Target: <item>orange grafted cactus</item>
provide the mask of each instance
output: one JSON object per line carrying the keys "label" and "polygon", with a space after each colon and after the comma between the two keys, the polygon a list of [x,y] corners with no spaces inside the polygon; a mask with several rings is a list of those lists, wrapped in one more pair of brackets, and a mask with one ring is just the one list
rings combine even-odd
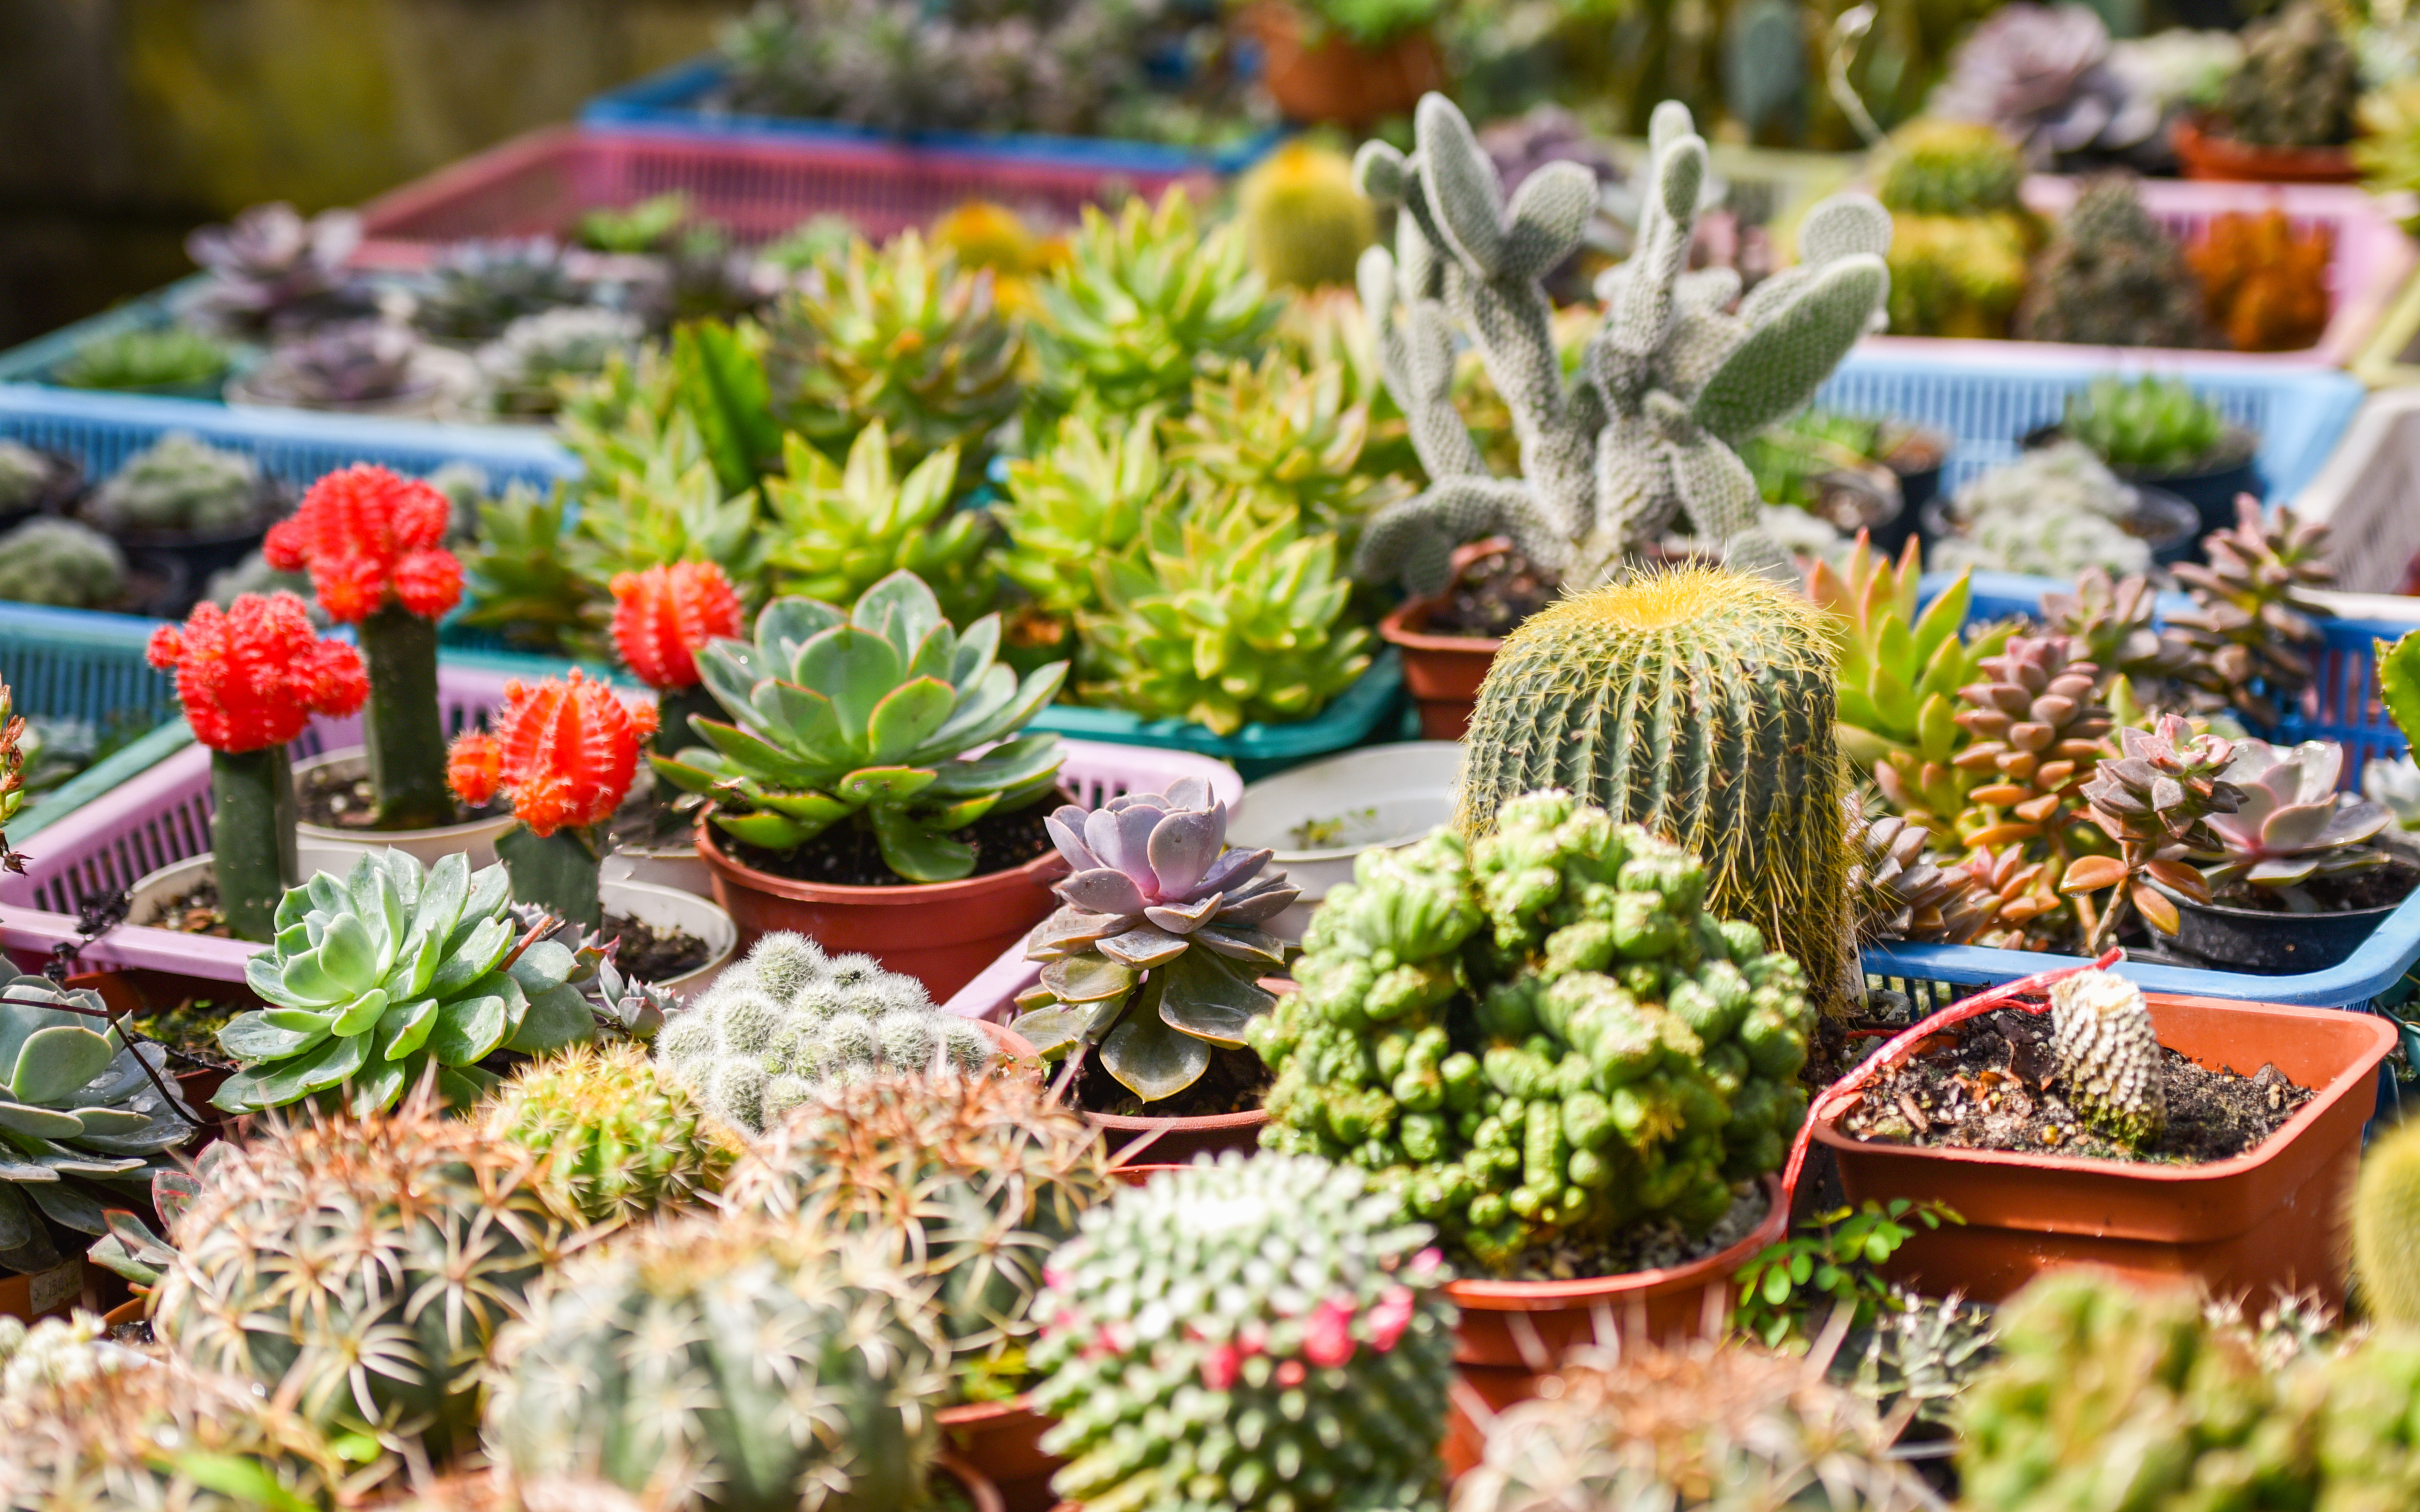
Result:
{"label": "orange grafted cactus", "polygon": [[359,710],[367,695],[368,682],[360,654],[350,646],[318,637],[302,600],[283,592],[268,596],[241,595],[225,612],[207,602],[196,607],[183,626],[164,626],[154,633],[146,651],[151,666],[175,673],[178,700],[197,740],[213,750],[233,754],[283,746],[300,736],[313,713],[341,716]]}
{"label": "orange grafted cactus", "polygon": [[614,575],[609,585],[616,602],[611,630],[624,663],[646,685],[664,690],[694,687],[702,680],[693,654],[711,640],[740,635],[742,614],[739,599],[721,569],[714,563],[683,562]]}
{"label": "orange grafted cactus", "polygon": [[308,570],[320,605],[337,621],[360,622],[393,601],[419,618],[435,619],[452,608],[461,596],[462,572],[458,560],[442,547],[452,507],[443,494],[424,482],[403,478],[382,467],[362,464],[325,475],[310,488],[295,514],[271,527],[263,545],[268,562],[280,570]]}
{"label": "orange grafted cactus", "polygon": [[641,742],[657,728],[653,707],[627,705],[611,688],[574,670],[563,680],[549,679],[533,688],[517,680],[506,684],[506,706],[497,717],[495,733],[468,732],[455,740],[448,757],[448,782],[466,803],[484,804],[501,791],[509,792],[517,819],[543,839],[563,828],[582,829],[604,821],[619,804],[634,777]]}

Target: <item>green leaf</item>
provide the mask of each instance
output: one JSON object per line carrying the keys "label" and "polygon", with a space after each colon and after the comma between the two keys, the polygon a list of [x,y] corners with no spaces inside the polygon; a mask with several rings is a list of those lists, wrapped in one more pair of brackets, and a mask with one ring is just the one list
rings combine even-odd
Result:
{"label": "green leaf", "polygon": [[100,1203],[78,1186],[65,1182],[27,1184],[24,1192],[47,1218],[55,1224],[79,1233],[95,1236],[104,1235],[109,1231],[106,1211]]}
{"label": "green leaf", "polygon": [[1147,1103],[1166,1100],[1193,1084],[1207,1069],[1211,1056],[1210,1043],[1171,1028],[1156,1013],[1139,1013],[1126,1016],[1100,1043],[1101,1062],[1115,1079]]}
{"label": "green leaf", "polygon": [[819,767],[845,767],[856,759],[855,750],[844,735],[830,701],[820,693],[782,679],[768,679],[757,685],[752,695],[755,708],[768,728],[779,733],[795,756]]}
{"label": "green leaf", "polygon": [[[84,1138],[103,1138],[124,1136],[152,1128],[155,1121],[151,1116],[123,1108],[79,1108],[74,1115]],[[77,1136],[55,1135],[44,1137],[69,1138]]]}
{"label": "green leaf", "polygon": [[458,920],[470,891],[471,874],[467,854],[455,851],[442,858],[430,870],[418,896],[413,917],[414,925],[442,942]]}
{"label": "green leaf", "polygon": [[756,645],[777,657],[780,664],[775,676],[787,672],[799,648],[822,631],[848,622],[848,615],[835,605],[796,595],[787,595],[772,600],[759,615],[755,629]]}
{"label": "green leaf", "polygon": [[325,1025],[313,1032],[295,1032],[271,1025],[262,1012],[242,1013],[224,1026],[217,1036],[222,1050],[236,1061],[251,1064],[280,1060],[301,1052],[327,1035]]}
{"label": "green leaf", "polygon": [[1026,784],[1056,772],[1065,759],[1065,751],[1057,734],[1039,732],[1001,744],[973,761],[942,761],[934,767],[937,776],[930,792],[937,797],[1001,791]]}
{"label": "green leaf", "polygon": [[365,992],[375,987],[384,974],[377,940],[360,916],[347,912],[330,920],[315,956],[322,972],[346,990],[349,996]]}
{"label": "green leaf", "polygon": [[1055,1058],[1076,1045],[1092,1015],[1088,1007],[1070,1007],[1055,1004],[1019,1016],[1011,1026],[1013,1031],[1033,1044],[1045,1058]]}
{"label": "green leaf", "polygon": [[798,668],[799,681],[830,698],[845,738],[856,748],[862,748],[872,709],[902,681],[903,658],[881,634],[853,625],[837,628],[815,638],[801,651]]}
{"label": "green leaf", "polygon": [[511,922],[501,918],[482,918],[463,943],[441,963],[426,990],[439,998],[450,995],[490,972],[509,949],[516,936]]}
{"label": "green leaf", "polygon": [[315,1507],[278,1483],[265,1464],[254,1459],[194,1450],[163,1458],[162,1468],[195,1487],[241,1503],[250,1503],[275,1512],[316,1512]]}
{"label": "green leaf", "polygon": [[349,1000],[356,992],[324,968],[318,951],[315,949],[288,957],[282,965],[280,982],[288,995],[315,1005],[329,1005]]}
{"label": "green leaf", "polygon": [[[37,1139],[56,1141],[77,1139],[86,1130],[79,1115],[13,1101],[0,1101],[0,1129]],[[146,1122],[141,1116],[130,1115],[138,1126]],[[0,1248],[10,1247],[0,1243]]]}
{"label": "green leaf", "polygon": [[771,409],[769,387],[762,361],[733,327],[711,319],[678,325],[673,334],[672,359],[678,402],[695,423],[724,494],[735,495],[754,488],[766,470],[782,452],[783,430]]}
{"label": "green leaf", "polygon": [[785,786],[808,787],[820,786],[830,775],[830,769],[815,764],[752,733],[729,724],[699,718],[691,720],[694,727],[731,762],[742,772]]}
{"label": "green leaf", "polygon": [[[478,1061],[503,1042],[508,1031],[506,1000],[501,989],[439,1005],[426,1047],[442,1064],[459,1065]],[[500,983],[507,978],[491,978]]]}
{"label": "green leaf", "polygon": [[1791,1289],[1790,1278],[1785,1271],[1777,1268],[1766,1272],[1762,1286],[1763,1299],[1770,1305],[1779,1306],[1788,1300]]}
{"label": "green leaf", "polygon": [[856,812],[858,806],[824,792],[811,790],[795,792],[760,788],[747,795],[753,805],[792,818],[813,827],[816,831]]}
{"label": "green leaf", "polygon": [[2420,730],[2420,629],[2407,632],[2391,646],[2382,640],[2373,641],[2381,698],[2392,719],[2416,749],[2420,749],[2420,738],[2413,733]]}
{"label": "green leaf", "polygon": [[1971,569],[1962,570],[1955,581],[1933,599],[1918,618],[1913,631],[1913,648],[1916,665],[1930,667],[1941,647],[1955,641],[1965,621],[1972,594]]}
{"label": "green leaf", "polygon": [[951,881],[971,875],[976,852],[964,843],[936,832],[900,807],[885,805],[869,808],[878,844],[887,865],[898,875],[919,882]]}
{"label": "green leaf", "polygon": [[924,677],[901,684],[882,698],[869,716],[866,740],[868,761],[877,765],[902,762],[943,725],[958,702],[954,687],[938,678]]}
{"label": "green leaf", "polygon": [[717,809],[710,818],[716,827],[742,841],[768,850],[786,851],[796,848],[821,832],[827,825],[804,823],[783,815],[771,813],[732,814]]}
{"label": "green leaf", "polygon": [[379,1025],[377,1043],[380,1060],[398,1061],[422,1050],[435,1022],[438,1004],[434,998],[424,998],[416,1001],[390,1005]]}
{"label": "green leaf", "polygon": [[584,997],[575,989],[561,984],[529,994],[529,1006],[508,1040],[508,1049],[534,1056],[553,1053],[574,1044],[591,1041],[596,1037],[596,1020]]}
{"label": "green leaf", "polygon": [[[911,661],[928,634],[943,622],[939,601],[929,586],[913,572],[902,570],[889,574],[866,589],[850,612],[853,624],[882,632],[897,652],[903,668]],[[935,465],[945,453],[937,453],[912,471],[901,493],[915,496],[912,512],[929,512],[946,500],[955,460],[954,448],[948,448],[950,466],[936,470]],[[938,493],[932,487],[938,478]]]}
{"label": "green leaf", "polygon": [[388,1005],[389,996],[383,990],[372,989],[337,1015],[329,1027],[335,1036],[346,1037],[366,1034],[375,1025]]}
{"label": "green leaf", "polygon": [[367,1035],[344,1038],[329,1038],[303,1054],[286,1061],[261,1072],[251,1095],[258,1106],[271,1107],[288,1105],[314,1091],[332,1086],[360,1068],[365,1060],[369,1040]]}
{"label": "green leaf", "polygon": [[1164,1022],[1182,1032],[1230,1048],[1243,1046],[1248,1023],[1273,1005],[1274,995],[1207,952],[1189,950],[1157,973],[1161,984],[1160,1015]]}
{"label": "green leaf", "polygon": [[861,806],[876,805],[894,806],[904,804],[932,786],[939,774],[934,770],[899,766],[868,767],[852,772],[834,785],[834,792],[844,800]]}
{"label": "green leaf", "polygon": [[107,1037],[75,1025],[54,1025],[36,1031],[23,1041],[8,1088],[16,1101],[39,1104],[61,1101],[108,1068],[116,1051]]}
{"label": "green leaf", "polygon": [[1096,955],[1086,954],[1065,958],[1046,964],[1041,974],[1041,983],[1063,1003],[1087,1004],[1122,996],[1133,989],[1139,974],[1128,967]]}
{"label": "green leaf", "polygon": [[282,981],[279,960],[265,951],[250,956],[245,964],[245,979],[247,986],[271,1005],[302,1008],[317,1007],[320,1005],[287,988]]}
{"label": "green leaf", "polygon": [[710,768],[691,759],[649,756],[649,764],[655,772],[674,787],[690,793],[708,793],[724,775],[720,764],[720,757],[700,748],[689,748],[681,756],[711,757],[717,764]]}

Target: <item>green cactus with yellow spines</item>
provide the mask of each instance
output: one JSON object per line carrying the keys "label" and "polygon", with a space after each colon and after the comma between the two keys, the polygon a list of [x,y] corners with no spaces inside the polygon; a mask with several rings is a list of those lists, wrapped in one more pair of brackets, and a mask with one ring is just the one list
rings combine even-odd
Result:
{"label": "green cactus with yellow spines", "polygon": [[2379,1321],[2402,1327],[2420,1326],[2420,1125],[2406,1125],[2376,1140],[2363,1157],[2352,1209],[2352,1255],[2355,1284],[2366,1310]]}
{"label": "green cactus with yellow spines", "polygon": [[1281,147],[1245,176],[1237,189],[1246,243],[1252,265],[1271,285],[1310,290],[1324,286],[1352,286],[1360,251],[1377,242],[1375,208],[1354,186],[1351,161],[1342,153],[1296,141]]}

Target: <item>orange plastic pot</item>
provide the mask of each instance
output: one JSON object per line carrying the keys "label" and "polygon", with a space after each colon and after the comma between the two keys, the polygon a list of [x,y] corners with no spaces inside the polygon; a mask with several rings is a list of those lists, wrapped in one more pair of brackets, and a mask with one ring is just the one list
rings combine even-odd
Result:
{"label": "orange plastic pot", "polygon": [[2184,176],[2188,179],[2297,183],[2350,183],[2361,178],[2348,147],[2282,148],[2246,143],[2211,132],[2203,121],[2186,116],[2172,127],[2171,140]]}
{"label": "orange plastic pot", "polygon": [[[1479,692],[1502,639],[1428,633],[1427,621],[1444,600],[1443,595],[1408,601],[1383,618],[1378,629],[1383,640],[1400,648],[1405,684],[1419,710],[1424,739],[1458,741],[1466,736]],[[1498,538],[1457,548],[1452,557],[1452,570],[1456,579],[1473,564],[1511,548],[1509,539]]]}
{"label": "orange plastic pot", "polygon": [[1365,126],[1385,117],[1409,114],[1424,93],[1446,88],[1446,73],[1435,39],[1425,27],[1409,30],[1374,48],[1361,46],[1337,31],[1322,31],[1298,8],[1279,0],[1264,0],[1244,12],[1242,25],[1261,45],[1264,55],[1264,83],[1285,117],[1295,121]]}
{"label": "orange plastic pot", "polygon": [[1055,1421],[1034,1413],[1027,1397],[1021,1395],[1007,1402],[970,1404],[942,1409],[937,1417],[954,1459],[995,1484],[1008,1512],[1041,1512],[1054,1503],[1048,1480],[1065,1461],[1042,1450],[1040,1439]]}
{"label": "orange plastic pot", "polygon": [[1114,1154],[1131,1149],[1156,1166],[1181,1166],[1190,1163],[1196,1156],[1234,1150],[1249,1156],[1258,1150],[1259,1131],[1269,1121],[1265,1110],[1254,1109],[1223,1115],[1179,1117],[1084,1114],[1086,1120],[1104,1130],[1106,1147]]}
{"label": "orange plastic pot", "polygon": [[936,1456],[933,1466],[938,1473],[956,1482],[963,1491],[970,1512],[1007,1512],[1001,1489],[980,1470],[948,1451]]}
{"label": "orange plastic pot", "polygon": [[2198,1281],[2216,1296],[2248,1295],[2252,1310],[2300,1289],[2316,1288],[2330,1306],[2341,1305],[2347,1286],[2347,1251],[2341,1227],[2372,1102],[2373,1072],[2397,1041],[2391,1021],[2366,1014],[2151,993],[2147,1002],[2160,1042],[2205,1067],[2252,1074],[2268,1063],[2318,1095],[2261,1146],[2232,1159],[2193,1166],[2136,1164],[2062,1156],[1869,1144],[1839,1131],[1837,1115],[1817,1125],[1812,1137],[1833,1150],[1849,1201],[1939,1201],[1956,1209],[1967,1222],[1913,1235],[1885,1269],[1894,1279],[1920,1283],[1930,1296],[1956,1289],[1979,1302],[1998,1302],[2043,1270],[2064,1265],[2095,1264],[2144,1284]]}
{"label": "orange plastic pot", "polygon": [[711,872],[715,899],[737,924],[741,951],[768,933],[788,930],[804,934],[828,951],[864,953],[886,968],[921,980],[936,1002],[946,1000],[1028,932],[1056,906],[1049,886],[1068,871],[1067,863],[1053,850],[1012,869],[951,882],[877,887],[831,885],[793,881],[746,866],[721,850],[706,818],[700,818],[696,848]]}
{"label": "orange plastic pot", "polygon": [[28,1322],[49,1316],[67,1314],[82,1302],[85,1285],[83,1261],[79,1256],[39,1272],[0,1274],[0,1317],[13,1317]]}

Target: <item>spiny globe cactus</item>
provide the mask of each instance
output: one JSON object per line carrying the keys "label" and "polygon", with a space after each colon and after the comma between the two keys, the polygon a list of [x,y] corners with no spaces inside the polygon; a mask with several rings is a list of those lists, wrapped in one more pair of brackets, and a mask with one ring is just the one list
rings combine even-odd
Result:
{"label": "spiny globe cactus", "polygon": [[807,1216],[903,1235],[902,1264],[912,1278],[934,1286],[932,1302],[956,1360],[954,1395],[962,1400],[1001,1399],[1024,1388],[1028,1348],[1040,1320],[1031,1311],[1047,1255],[1075,1232],[1079,1214],[1104,1200],[1114,1188],[1098,1130],[1031,1076],[1013,1074],[926,1076],[894,1072],[865,1081],[827,1084],[753,1144],[724,1187],[723,1207],[791,1222]]}
{"label": "spiny globe cactus", "polygon": [[2352,1257],[2355,1286],[2366,1311],[2379,1322],[2400,1328],[2420,1327],[2420,1126],[2403,1126],[2380,1136],[2363,1155],[2352,1207]]}
{"label": "spiny globe cactus", "polygon": [[2088,181],[2059,225],[2057,236],[2035,267],[2032,284],[2016,314],[2015,334],[2023,339],[2130,347],[2196,348],[2211,345],[2199,288],[2180,245],[2149,212],[2130,178],[2113,175]]}
{"label": "spiny globe cactus", "polygon": [[1177,1096],[1203,1077],[1217,1052],[1242,1049],[1249,1021],[1273,1002],[1256,977],[1283,964],[1282,943],[1261,928],[1299,896],[1280,872],[1264,872],[1272,851],[1228,847],[1226,807],[1200,779],[1187,777],[1161,794],[1125,794],[1090,812],[1069,803],[1046,819],[1051,839],[1075,871],[1053,887],[1064,904],[1029,936],[1027,956],[1046,962],[1038,988],[1021,998],[1016,1029],[1047,1057],[1099,1055],[1104,1069],[1146,1105]]}
{"label": "spiny globe cactus", "polygon": [[952,622],[965,625],[990,607],[998,582],[985,553],[992,535],[983,511],[954,507],[961,450],[950,444],[924,456],[903,478],[894,473],[892,449],[885,427],[877,420],[856,434],[844,466],[838,466],[795,433],[783,438],[783,463],[788,475],[765,480],[766,504],[784,527],[768,560],[778,590],[847,607],[889,573],[910,571],[933,589]]}
{"label": "spiny globe cactus", "polygon": [[1396,1195],[1371,1188],[1363,1173],[1311,1158],[1264,1155],[1249,1162],[1231,1151],[1218,1161],[1160,1176],[1084,1214],[1078,1237],[1052,1256],[1035,1362],[1048,1376],[1033,1395],[1037,1410],[1060,1419],[1043,1443],[1070,1461],[1051,1482],[1060,1496],[1091,1506],[1185,1505],[1213,1512],[1435,1512],[1443,1506],[1437,1454],[1450,1374],[1452,1310],[1442,1290],[1448,1275],[1424,1224],[1410,1221]]}
{"label": "spiny globe cactus", "polygon": [[124,553],[106,535],[70,520],[38,516],[0,536],[0,600],[78,609],[109,609],[118,606],[128,593],[128,566]]}
{"label": "spiny globe cactus", "polygon": [[111,531],[173,533],[224,531],[261,519],[271,500],[264,497],[259,464],[247,454],[210,446],[187,431],[170,431],[132,457],[96,490],[82,509],[88,521]]}
{"label": "spiny globe cactus", "polygon": [[985,1068],[995,1058],[989,1043],[970,1021],[938,1011],[916,978],[884,971],[868,956],[827,957],[812,941],[791,932],[764,935],[745,959],[725,971],[706,992],[667,1020],[656,1054],[720,1119],[747,1134],[763,1133],[812,1097],[821,1083],[862,1078],[880,1069],[915,1074],[948,1068],[970,1074]]}
{"label": "spiny globe cactus", "polygon": [[1584,801],[1673,838],[1705,862],[1713,913],[1751,923],[1804,966],[1820,991],[1838,996],[1848,972],[1847,847],[1841,801],[1846,776],[1836,743],[1835,654],[1826,616],[1786,586],[1717,569],[1685,569],[1644,574],[1558,601],[1528,619],[1499,648],[1475,702],[1455,822],[1473,840],[1488,832],[1502,803],[1538,787],[1569,787]]}
{"label": "spiny globe cactus", "polygon": [[1298,141],[1285,144],[1245,175],[1237,191],[1248,255],[1254,268],[1273,286],[1309,290],[1324,285],[1351,286],[1360,252],[1379,240],[1374,209],[1355,185],[1350,160],[1331,149]]}
{"label": "spiny globe cactus", "polygon": [[243,1067],[223,1084],[212,1104],[230,1113],[259,1112],[330,1092],[358,1110],[383,1109],[426,1079],[455,1106],[469,1106],[497,1080],[476,1063],[501,1047],[536,1055],[594,1037],[596,1021],[582,993],[566,984],[575,958],[563,944],[521,934],[507,912],[508,881],[502,865],[473,874],[462,853],[449,854],[426,871],[408,852],[365,852],[342,881],[323,872],[287,893],[275,914],[276,941],[246,963],[246,984],[271,1006],[237,1016],[218,1036],[222,1049]]}
{"label": "spiny globe cactus", "polygon": [[489,1455],[521,1475],[587,1475],[713,1512],[912,1512],[924,1507],[948,1348],[927,1325],[925,1294],[895,1267],[896,1237],[728,1215],[664,1220],[570,1259],[528,1299],[526,1316],[501,1339],[487,1432]]}
{"label": "spiny globe cactus", "polygon": [[2164,1053],[2140,988],[2110,973],[2088,970],[2052,987],[2053,1047],[2060,1087],[2069,1104],[2092,1126],[2127,1146],[2137,1147],[2157,1141],[2167,1124]]}
{"label": "spiny globe cactus", "polygon": [[692,1206],[717,1191],[737,1154],[736,1144],[706,1116],[703,1107],[676,1079],[659,1069],[643,1048],[626,1042],[602,1050],[586,1045],[526,1066],[482,1104],[480,1118],[489,1137],[527,1150],[537,1160],[536,1183],[551,1208],[565,1222],[582,1225],[644,1219],[662,1209]]}
{"label": "spiny globe cactus", "polygon": [[462,578],[460,564],[442,545],[451,521],[451,502],[427,483],[402,478],[383,468],[364,464],[326,475],[311,486],[295,514],[271,527],[263,544],[269,565],[283,571],[308,570],[320,606],[337,622],[356,624],[372,685],[364,730],[381,829],[425,828],[450,823],[454,811],[445,788],[444,742],[436,691],[436,621],[459,601]]}
{"label": "spiny globe cactus", "polygon": [[361,657],[352,647],[318,637],[302,600],[283,592],[263,597],[242,595],[225,613],[209,603],[198,604],[182,626],[163,626],[147,642],[147,659],[153,667],[175,674],[178,703],[198,741],[211,750],[212,857],[221,910],[237,939],[271,940],[275,911],[286,891],[301,881],[296,846],[297,802],[288,748],[315,715],[340,717],[359,710],[370,691]]}
{"label": "spiny globe cactus", "polygon": [[2217,106],[2230,135],[2247,143],[2291,148],[2339,145],[2352,138],[2355,106],[2364,87],[2357,52],[2342,34],[2334,12],[2315,0],[2296,0],[2246,28],[2243,65],[2227,80]]}
{"label": "spiny globe cactus", "polygon": [[247,1143],[212,1145],[197,1169],[201,1189],[170,1227],[177,1255],[155,1297],[153,1326],[178,1357],[202,1367],[252,1378],[316,1422],[367,1426],[416,1438],[437,1457],[467,1449],[477,1419],[482,1373],[496,1330],[521,1306],[523,1290],[560,1255],[564,1228],[544,1204],[532,1156],[468,1122],[444,1117],[426,1082],[399,1109],[359,1116],[335,1115],[276,1122]]}
{"label": "spiny globe cactus", "polygon": [[519,902],[540,904],[591,928],[603,924],[597,872],[608,842],[603,829],[629,790],[643,744],[657,728],[657,711],[652,705],[626,703],[609,685],[587,678],[575,667],[563,681],[549,679],[533,687],[511,679],[492,733],[468,729],[454,741],[448,759],[448,786],[466,804],[482,807],[501,792],[509,794],[517,824],[495,842]]}

